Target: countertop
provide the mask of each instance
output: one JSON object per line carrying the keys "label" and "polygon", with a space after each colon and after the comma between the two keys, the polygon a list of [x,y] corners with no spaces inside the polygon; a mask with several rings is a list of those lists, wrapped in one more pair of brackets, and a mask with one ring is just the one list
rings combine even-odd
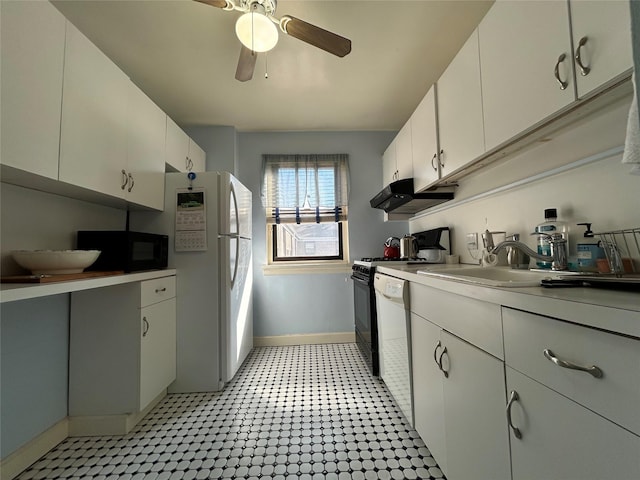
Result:
{"label": "countertop", "polygon": [[[431,287],[500,305],[560,319],[591,327],[640,338],[640,293],[587,287],[556,288],[536,287],[501,288],[475,285],[416,273],[420,270],[443,268],[436,265],[402,265],[377,267],[375,271]],[[460,265],[461,269],[470,265]],[[447,269],[454,266],[446,265]]]}
{"label": "countertop", "polygon": [[154,270],[117,275],[61,282],[38,284],[22,284],[14,283],[0,285],[0,303],[22,300],[26,300],[41,297],[115,285],[134,282],[149,280],[163,277],[176,275],[176,269],[165,269],[161,270]]}

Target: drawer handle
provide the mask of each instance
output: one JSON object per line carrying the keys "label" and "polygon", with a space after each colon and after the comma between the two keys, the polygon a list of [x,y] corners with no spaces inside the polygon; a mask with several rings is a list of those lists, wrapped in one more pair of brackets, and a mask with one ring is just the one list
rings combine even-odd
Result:
{"label": "drawer handle", "polygon": [[155,289],[155,293],[159,293],[164,292],[166,291],[166,287],[161,287],[163,288],[159,288]]}
{"label": "drawer handle", "polygon": [[514,434],[516,438],[520,439],[522,438],[522,434],[519,428],[514,426],[512,420],[512,416],[511,411],[513,403],[519,400],[519,394],[514,390],[512,390],[510,396],[507,406],[506,410],[508,423],[509,427],[512,429]]}
{"label": "drawer handle", "polygon": [[442,365],[443,356],[446,354],[447,354],[447,349],[448,348],[444,347],[439,357],[437,362],[441,371],[442,371],[446,379],[447,377],[448,379],[449,375],[448,371],[445,370]]}
{"label": "drawer handle", "polygon": [[590,72],[590,67],[583,64],[581,56],[581,52],[582,48],[588,42],[588,37],[584,36],[579,40],[578,47],[576,51],[575,60],[580,68],[581,74],[583,76],[587,76]]}
{"label": "drawer handle", "polygon": [[599,378],[603,377],[603,371],[599,367],[595,366],[587,366],[587,367],[579,365],[573,363],[559,358],[555,356],[553,352],[549,349],[545,349],[543,353],[546,358],[555,364],[563,368],[577,370],[586,372],[590,374],[595,378]]}
{"label": "drawer handle", "polygon": [[149,330],[149,322],[148,322],[146,317],[143,317],[143,331],[142,335],[144,338],[147,334]]}
{"label": "drawer handle", "polygon": [[566,58],[566,54],[562,53],[559,57],[555,65],[554,71],[554,75],[560,86],[560,90],[564,90],[568,87],[568,82],[564,81],[560,78],[559,67],[561,63],[563,63]]}

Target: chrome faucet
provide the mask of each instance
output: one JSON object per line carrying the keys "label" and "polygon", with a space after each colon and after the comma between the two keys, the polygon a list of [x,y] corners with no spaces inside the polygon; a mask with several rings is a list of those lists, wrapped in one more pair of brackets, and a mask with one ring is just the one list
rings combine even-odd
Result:
{"label": "chrome faucet", "polygon": [[543,235],[549,238],[550,247],[551,251],[551,255],[542,255],[536,252],[523,243],[517,240],[506,240],[494,246],[492,232],[486,230],[483,235],[483,239],[485,247],[488,253],[495,254],[504,248],[509,247],[516,248],[533,258],[552,263],[551,269],[557,271],[568,270],[568,260],[566,247],[567,243],[560,233],[549,234],[536,232],[531,235]]}

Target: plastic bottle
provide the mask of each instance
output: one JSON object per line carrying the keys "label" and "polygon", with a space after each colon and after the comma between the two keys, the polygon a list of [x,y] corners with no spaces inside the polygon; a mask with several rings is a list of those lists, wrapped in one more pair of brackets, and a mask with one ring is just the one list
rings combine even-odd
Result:
{"label": "plastic bottle", "polygon": [[[545,234],[561,233],[564,239],[568,242],[568,229],[565,223],[557,220],[557,209],[553,208],[544,210],[545,222],[542,223],[536,226],[535,231],[537,233],[547,233]],[[537,253],[545,255],[551,255],[551,247],[548,236],[543,235],[539,235],[537,242]],[[552,262],[537,260],[536,263],[537,267],[541,269],[551,269]],[[567,252],[569,252],[569,246],[567,242]]]}
{"label": "plastic bottle", "polygon": [[583,235],[583,240],[577,243],[577,254],[578,268],[580,271],[591,272],[598,272],[597,260],[605,258],[605,253],[600,242],[594,239],[594,234],[591,230],[591,223],[578,223],[577,225],[585,226],[586,230]]}

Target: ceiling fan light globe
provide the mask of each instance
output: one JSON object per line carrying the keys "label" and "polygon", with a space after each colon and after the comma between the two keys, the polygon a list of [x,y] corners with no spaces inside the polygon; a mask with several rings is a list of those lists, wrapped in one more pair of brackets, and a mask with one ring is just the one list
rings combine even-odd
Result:
{"label": "ceiling fan light globe", "polygon": [[278,29],[274,23],[267,17],[260,13],[252,12],[248,12],[239,17],[236,23],[236,35],[244,46],[249,49],[259,53],[268,51],[274,48],[278,41]]}

